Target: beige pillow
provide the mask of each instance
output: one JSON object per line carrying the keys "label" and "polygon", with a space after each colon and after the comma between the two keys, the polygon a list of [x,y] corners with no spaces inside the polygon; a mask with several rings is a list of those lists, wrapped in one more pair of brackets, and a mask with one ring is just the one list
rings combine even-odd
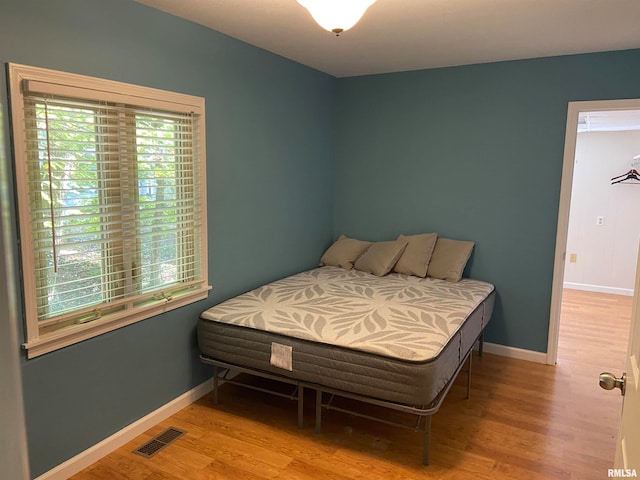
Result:
{"label": "beige pillow", "polygon": [[461,279],[466,264],[469,259],[475,242],[467,241],[462,241],[443,238],[438,238],[428,267],[427,276],[435,278],[442,279],[453,282],[457,282]]}
{"label": "beige pillow", "polygon": [[369,248],[371,242],[354,239],[341,235],[337,241],[331,246],[326,251],[321,258],[320,263],[321,266],[339,266],[348,270],[352,269],[356,260]]}
{"label": "beige pillow", "polygon": [[406,248],[393,269],[394,272],[422,277],[427,275],[428,266],[437,240],[437,233],[428,233],[409,236],[400,235],[397,240],[403,240],[408,242]]}
{"label": "beige pillow", "polygon": [[407,246],[407,240],[393,240],[395,241],[377,242],[372,244],[366,251],[355,263],[355,269],[370,273],[379,276],[383,276],[389,273],[400,257]]}

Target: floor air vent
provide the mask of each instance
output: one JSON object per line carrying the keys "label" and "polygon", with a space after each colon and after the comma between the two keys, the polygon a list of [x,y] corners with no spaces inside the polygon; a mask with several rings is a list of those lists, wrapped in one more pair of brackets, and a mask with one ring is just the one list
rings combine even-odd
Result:
{"label": "floor air vent", "polygon": [[173,427],[171,427],[134,451],[134,453],[141,455],[147,458],[152,457],[162,449],[186,433],[186,432],[180,430]]}

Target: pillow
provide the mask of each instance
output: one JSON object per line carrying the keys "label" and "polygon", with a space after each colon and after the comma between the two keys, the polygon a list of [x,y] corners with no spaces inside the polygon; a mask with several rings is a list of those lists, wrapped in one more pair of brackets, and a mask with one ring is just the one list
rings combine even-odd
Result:
{"label": "pillow", "polygon": [[355,263],[355,269],[370,273],[379,276],[383,276],[389,273],[400,257],[407,246],[407,240],[393,240],[395,241],[377,242],[372,244],[366,251]]}
{"label": "pillow", "polygon": [[355,239],[341,235],[335,243],[328,248],[321,258],[320,263],[321,266],[339,266],[348,270],[352,269],[356,260],[369,248],[372,243]]}
{"label": "pillow", "polygon": [[430,277],[456,282],[460,280],[467,262],[474,246],[474,242],[468,241],[462,241],[443,238],[438,238],[428,267],[427,275]]}
{"label": "pillow", "polygon": [[393,272],[409,275],[413,275],[423,277],[427,275],[428,266],[437,240],[437,233],[428,233],[409,236],[400,235],[397,240],[404,240],[408,242],[406,248],[396,264],[393,268]]}

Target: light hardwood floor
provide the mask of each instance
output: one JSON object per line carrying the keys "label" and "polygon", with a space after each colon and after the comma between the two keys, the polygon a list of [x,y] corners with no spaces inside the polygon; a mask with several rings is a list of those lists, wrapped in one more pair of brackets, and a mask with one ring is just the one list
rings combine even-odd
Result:
{"label": "light hardwood floor", "polygon": [[[606,369],[619,376],[624,367],[632,298],[567,290],[564,294],[558,365],[553,367],[487,354],[474,357],[471,399],[465,399],[466,373],[461,373],[440,411],[433,417],[431,463],[428,467],[421,465],[422,434],[330,411],[324,414],[323,433],[316,435],[313,428],[313,396],[306,400],[305,417],[306,429],[295,428],[296,406],[291,401],[226,384],[221,387],[221,403],[215,407],[209,394],[72,478],[76,480],[120,479],[149,480],[259,479],[448,479],[512,480],[553,479],[589,480],[607,478],[607,469],[612,468],[621,404],[619,391],[606,392],[598,387],[598,374]],[[146,459],[131,452],[170,426],[185,430],[187,434],[151,458]],[[402,414],[386,412],[396,417]]]}

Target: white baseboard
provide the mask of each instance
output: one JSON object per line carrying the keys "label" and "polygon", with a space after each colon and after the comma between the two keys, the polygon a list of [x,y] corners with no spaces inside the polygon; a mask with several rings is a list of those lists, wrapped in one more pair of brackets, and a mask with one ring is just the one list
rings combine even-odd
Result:
{"label": "white baseboard", "polygon": [[119,431],[102,441],[61,464],[36,478],[36,480],[65,480],[84,469],[138,436],[157,424],[186,407],[213,390],[213,379],[209,379],[201,384]]}
{"label": "white baseboard", "polygon": [[587,291],[612,294],[629,296],[633,296],[635,290],[631,289],[594,285],[577,283],[569,282],[564,282],[563,285],[564,288],[571,289]]}
{"label": "white baseboard", "polygon": [[484,342],[483,349],[485,352],[502,356],[544,364],[547,364],[547,354],[545,353],[523,349],[486,342]]}

